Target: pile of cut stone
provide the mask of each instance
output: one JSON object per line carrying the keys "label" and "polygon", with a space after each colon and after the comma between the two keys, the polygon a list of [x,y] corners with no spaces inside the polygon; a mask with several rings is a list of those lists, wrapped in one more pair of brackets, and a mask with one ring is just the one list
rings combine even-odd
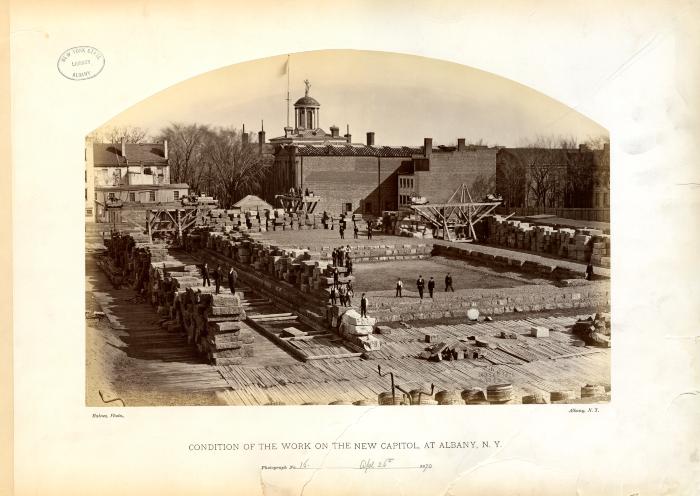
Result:
{"label": "pile of cut stone", "polygon": [[339,334],[348,341],[361,347],[366,351],[376,351],[380,349],[380,341],[372,335],[376,324],[376,319],[369,317],[362,317],[355,309],[351,309],[344,312],[340,317],[340,324],[338,328]]}
{"label": "pile of cut stone", "polygon": [[574,325],[572,329],[573,333],[580,337],[587,345],[610,348],[611,346],[611,322],[609,313],[598,313],[593,316],[586,319],[580,319]]}

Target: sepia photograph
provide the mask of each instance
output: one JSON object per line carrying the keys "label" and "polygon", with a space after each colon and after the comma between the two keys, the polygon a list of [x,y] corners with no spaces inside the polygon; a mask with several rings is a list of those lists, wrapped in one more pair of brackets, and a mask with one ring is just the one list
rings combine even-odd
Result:
{"label": "sepia photograph", "polygon": [[557,100],[506,78],[453,62],[404,54],[355,50],[323,50],[286,54],[228,66],[179,82],[124,110],[85,137],[85,405],[94,407],[320,405],[487,405],[608,403],[611,399],[611,322],[610,135],[605,128]]}

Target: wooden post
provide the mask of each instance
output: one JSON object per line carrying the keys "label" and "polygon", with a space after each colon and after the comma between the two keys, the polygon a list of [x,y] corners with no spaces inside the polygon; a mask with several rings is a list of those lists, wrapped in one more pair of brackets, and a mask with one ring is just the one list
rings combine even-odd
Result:
{"label": "wooden post", "polygon": [[181,244],[182,242],[182,226],[180,213],[180,209],[176,209],[176,216],[178,235],[178,240]]}
{"label": "wooden post", "polygon": [[149,241],[151,243],[153,242],[152,235],[151,216],[151,209],[147,210],[147,225],[148,229]]}

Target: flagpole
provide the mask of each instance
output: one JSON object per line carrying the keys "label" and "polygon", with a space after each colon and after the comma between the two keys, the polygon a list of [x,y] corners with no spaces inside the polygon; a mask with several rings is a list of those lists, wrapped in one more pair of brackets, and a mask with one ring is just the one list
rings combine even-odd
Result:
{"label": "flagpole", "polygon": [[291,126],[290,125],[290,78],[289,74],[290,70],[290,55],[288,55],[287,66],[287,121],[287,127]]}

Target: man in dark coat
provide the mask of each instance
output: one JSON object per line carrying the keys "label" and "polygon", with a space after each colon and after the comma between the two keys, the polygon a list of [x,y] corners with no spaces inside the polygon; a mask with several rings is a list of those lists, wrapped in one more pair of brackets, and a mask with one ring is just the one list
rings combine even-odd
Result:
{"label": "man in dark coat", "polygon": [[332,252],[332,258],[334,268],[336,265],[337,267],[337,248],[334,248]]}
{"label": "man in dark coat", "polygon": [[339,272],[337,266],[333,271],[333,281],[334,287],[337,287],[339,282]]}
{"label": "man in dark coat", "polygon": [[209,286],[211,285],[209,277],[209,273],[208,264],[205,262],[203,265],[201,270],[203,281],[202,285],[205,286]]}
{"label": "man in dark coat", "polygon": [[421,275],[420,274],[416,284],[419,294],[419,296],[422,301],[423,298],[423,294],[424,290],[425,282]]}
{"label": "man in dark coat", "polygon": [[356,222],[355,224],[354,222],[354,228],[353,226],[354,232],[354,239],[358,239],[358,235],[359,229]]}
{"label": "man in dark coat", "polygon": [[433,298],[433,294],[435,286],[435,282],[432,276],[431,276],[428,282],[428,289],[430,298]]}
{"label": "man in dark coat", "polygon": [[339,228],[339,232],[341,240],[342,239],[344,239],[344,236],[345,228],[343,224],[341,224]]}
{"label": "man in dark coat", "polygon": [[362,293],[362,295],[360,303],[360,309],[361,317],[367,317],[367,304],[368,302],[366,297],[366,293]]}
{"label": "man in dark coat", "polygon": [[352,259],[348,256],[346,259],[346,266],[347,270],[346,275],[352,275],[352,265],[353,267]]}
{"label": "man in dark coat", "polygon": [[228,283],[232,294],[235,294],[235,287],[237,280],[237,274],[233,267],[231,266],[228,273]]}
{"label": "man in dark coat", "polygon": [[450,291],[454,292],[454,289],[452,285],[453,282],[452,277],[450,273],[448,273],[445,278],[445,292]]}
{"label": "man in dark coat", "polygon": [[367,224],[367,230],[368,240],[371,240],[372,238],[372,233],[373,225],[372,221],[369,221]]}
{"label": "man in dark coat", "polygon": [[592,280],[594,273],[592,262],[593,261],[589,261],[587,265],[585,273],[586,275],[586,280]]}
{"label": "man in dark coat", "polygon": [[330,290],[330,301],[332,305],[335,305],[337,300],[337,291],[335,286],[332,286]]}
{"label": "man in dark coat", "polygon": [[220,266],[219,267],[218,265],[213,274],[215,286],[215,294],[219,294],[220,290],[221,280],[223,276],[222,270]]}

